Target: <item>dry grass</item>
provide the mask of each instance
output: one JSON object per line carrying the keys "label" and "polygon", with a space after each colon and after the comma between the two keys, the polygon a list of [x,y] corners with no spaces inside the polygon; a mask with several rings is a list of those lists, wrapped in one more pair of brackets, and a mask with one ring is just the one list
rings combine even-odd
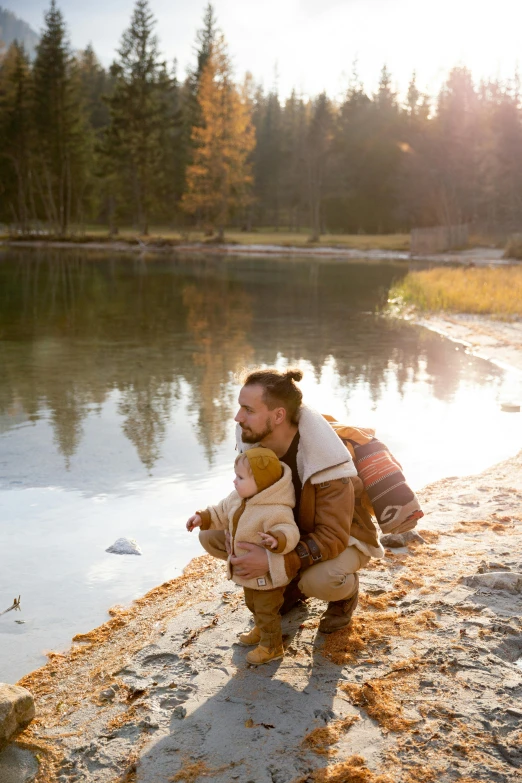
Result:
{"label": "dry grass", "polygon": [[369,594],[364,594],[360,595],[359,603],[360,609],[365,609],[370,608],[381,610],[385,610],[395,603],[395,601],[405,596],[407,592],[404,590],[395,590],[376,596]]}
{"label": "dry grass", "polygon": [[341,666],[356,661],[360,652],[369,649],[374,656],[378,647],[388,647],[388,640],[392,637],[417,638],[420,630],[437,628],[435,621],[436,616],[432,611],[424,610],[407,615],[401,615],[396,611],[381,612],[377,611],[371,613],[361,612],[359,616],[354,618],[349,626],[328,637],[323,648],[323,654],[333,662]]}
{"label": "dry grass", "polygon": [[478,520],[460,521],[449,530],[453,534],[481,532],[488,530],[500,535],[511,535],[515,534],[515,525],[511,516],[507,516],[496,517],[494,514],[490,520]]}
{"label": "dry grass", "polygon": [[418,532],[422,537],[428,544],[436,544],[439,540],[441,535],[438,531],[426,530],[425,529],[421,530],[419,528]]}
{"label": "dry grass", "polygon": [[169,779],[172,783],[182,782],[187,783],[193,783],[202,777],[212,777],[217,774],[227,770],[234,766],[234,764],[225,765],[218,768],[210,768],[204,761],[199,761],[195,762],[187,762],[174,776]]}
{"label": "dry grass", "polygon": [[405,305],[413,305],[421,311],[430,312],[447,312],[486,315],[501,319],[516,316],[522,316],[522,267],[509,267],[496,268],[451,268],[439,267],[428,270],[409,273],[390,293],[390,299],[400,299]]}
{"label": "dry grass", "polygon": [[106,723],[106,729],[109,731],[113,731],[118,729],[127,724],[136,722],[139,717],[139,711],[143,709],[143,705],[137,704],[138,705],[133,705],[123,712],[120,713]]}
{"label": "dry grass", "polygon": [[[156,636],[158,625],[194,603],[201,601],[205,593],[205,587],[221,576],[222,570],[209,555],[192,560],[182,576],[154,588],[127,608],[116,607],[111,611],[112,617],[108,622],[90,632],[75,637],[83,642],[64,654],[50,652],[46,665],[22,678],[18,683],[31,691],[35,699],[37,716],[20,736],[18,741],[38,754],[40,764],[35,783],[49,783],[55,780],[63,753],[58,741],[42,739],[40,731],[60,726],[67,730],[66,714],[80,705],[87,693],[96,704],[96,694],[99,689],[115,682],[115,673],[132,653],[142,649],[144,645]],[[139,705],[127,706],[117,715],[108,714],[108,721],[114,728],[136,719]],[[56,710],[56,703],[62,704],[62,709]],[[109,714],[117,705],[108,708]]]}
{"label": "dry grass", "polygon": [[[436,771],[428,767],[417,766],[414,770],[407,772],[402,783],[431,783],[440,779],[440,774]],[[465,783],[462,778],[458,783]],[[478,783],[478,781],[474,782]]]}
{"label": "dry grass", "polygon": [[368,769],[362,756],[354,755],[344,761],[324,768],[316,770],[308,775],[293,781],[293,783],[397,783],[397,780],[387,774],[381,774],[375,773]]}
{"label": "dry grass", "polygon": [[339,247],[364,251],[373,249],[403,251],[409,251],[410,239],[409,234],[374,235],[359,235],[325,234],[321,235],[319,242],[311,244],[309,241],[310,233],[284,232],[262,232],[246,233],[229,231],[224,238],[230,239],[242,245],[249,245],[256,244],[301,247]]}
{"label": "dry grass", "polygon": [[348,683],[341,685],[341,690],[347,693],[354,705],[360,707],[383,728],[396,733],[410,729],[417,721],[405,718],[403,714],[401,697],[417,689],[417,674],[420,664],[415,658],[395,665],[389,677],[370,680],[362,685]]}
{"label": "dry grass", "polygon": [[331,661],[342,666],[356,661],[362,652],[369,653],[375,658],[384,657],[391,638],[401,637],[407,639],[416,639],[422,631],[438,628],[435,613],[427,609],[403,613],[393,607],[396,601],[406,595],[413,588],[423,588],[427,579],[436,572],[438,580],[442,579],[443,562],[453,557],[451,552],[442,552],[431,546],[424,546],[412,548],[409,553],[386,551],[386,559],[380,562],[380,568],[389,570],[396,574],[394,589],[378,596],[361,595],[359,609],[349,626],[327,637],[322,652]]}
{"label": "dry grass", "polygon": [[352,716],[344,719],[330,722],[327,726],[317,728],[313,730],[305,736],[303,743],[316,753],[322,755],[330,755],[336,752],[331,746],[338,742],[342,734],[349,730],[354,723],[361,719],[357,716]]}
{"label": "dry grass", "polygon": [[522,235],[518,234],[510,237],[506,245],[504,254],[504,258],[522,260]]}

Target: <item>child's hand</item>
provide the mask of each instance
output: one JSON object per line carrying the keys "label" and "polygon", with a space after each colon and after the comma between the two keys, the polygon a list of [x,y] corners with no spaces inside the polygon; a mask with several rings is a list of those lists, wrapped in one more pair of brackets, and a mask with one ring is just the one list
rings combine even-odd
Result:
{"label": "child's hand", "polygon": [[261,537],[263,545],[268,548],[272,549],[272,550],[277,548],[278,543],[277,539],[273,536],[269,534],[260,532],[259,535]]}
{"label": "child's hand", "polygon": [[186,524],[186,529],[191,533],[194,528],[200,527],[202,523],[202,520],[200,515],[196,513],[190,517]]}

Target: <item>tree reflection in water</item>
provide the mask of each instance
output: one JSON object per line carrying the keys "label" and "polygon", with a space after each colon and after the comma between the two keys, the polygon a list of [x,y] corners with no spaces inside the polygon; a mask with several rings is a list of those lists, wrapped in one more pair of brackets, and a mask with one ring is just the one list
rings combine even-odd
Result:
{"label": "tree reflection in water", "polygon": [[375,406],[384,396],[392,378],[399,392],[420,377],[427,378],[437,399],[450,400],[464,375],[472,381],[484,377],[485,363],[469,365],[469,358],[435,335],[377,316],[385,305],[390,285],[408,271],[405,265],[211,257],[157,258],[98,254],[94,251],[9,250],[0,259],[0,431],[19,419],[20,411],[30,421],[49,414],[57,445],[67,464],[80,446],[86,418],[102,408],[114,394],[122,428],[149,472],[160,455],[166,427],[187,388],[189,400],[187,411],[210,464],[216,447],[227,437],[235,405],[235,373],[245,365],[308,361],[318,378],[327,363],[334,366],[337,383],[346,389],[346,398],[361,383]]}

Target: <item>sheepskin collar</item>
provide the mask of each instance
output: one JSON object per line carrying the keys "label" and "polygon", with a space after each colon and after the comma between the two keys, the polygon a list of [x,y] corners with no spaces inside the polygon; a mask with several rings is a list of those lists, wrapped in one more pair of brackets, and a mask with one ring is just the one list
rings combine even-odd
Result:
{"label": "sheepskin collar", "polygon": [[[301,481],[303,485],[310,479],[313,484],[345,477],[357,476],[357,472],[351,456],[340,439],[330,425],[319,412],[307,406],[303,406],[300,412],[298,425],[300,437],[297,455],[297,467]],[[236,440],[238,452],[243,452],[260,444],[244,444],[241,439],[241,428],[237,424],[236,431]]]}

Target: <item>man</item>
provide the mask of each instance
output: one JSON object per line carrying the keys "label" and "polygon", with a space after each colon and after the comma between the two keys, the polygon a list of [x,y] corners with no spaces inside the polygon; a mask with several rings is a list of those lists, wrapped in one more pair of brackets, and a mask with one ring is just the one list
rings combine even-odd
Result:
{"label": "man", "polygon": [[[239,410],[236,416],[239,452],[258,444],[272,449],[279,458],[291,468],[296,498],[294,516],[302,536],[296,548],[285,556],[285,566],[290,582],[285,591],[285,602],[280,613],[287,611],[302,597],[314,597],[327,601],[328,605],[320,621],[319,630],[326,634],[347,626],[357,605],[359,583],[357,571],[368,563],[371,557],[382,558],[384,554],[372,517],[356,501],[361,495],[362,485],[349,452],[326,420],[317,412],[302,405],[302,392],[295,383],[303,378],[299,370],[280,371],[271,369],[253,371],[246,376],[239,397]],[[246,579],[263,577],[268,571],[268,554],[266,548],[242,541],[239,546],[249,551],[244,555],[230,558],[236,574]],[[227,559],[227,543],[221,531],[200,531],[200,541],[207,552],[222,559]]]}

